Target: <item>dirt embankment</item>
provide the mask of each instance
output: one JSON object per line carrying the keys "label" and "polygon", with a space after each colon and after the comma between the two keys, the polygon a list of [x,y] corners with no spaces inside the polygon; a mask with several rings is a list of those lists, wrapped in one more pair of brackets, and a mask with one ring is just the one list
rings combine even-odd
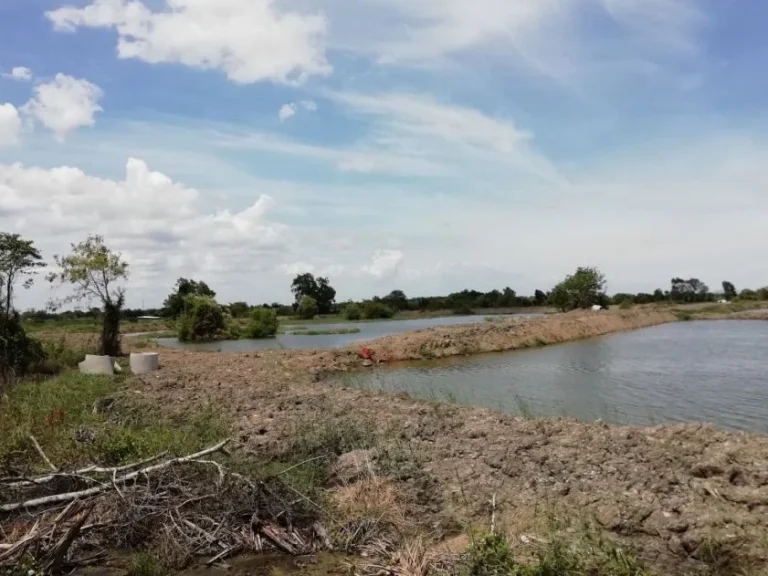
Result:
{"label": "dirt embankment", "polygon": [[[370,425],[396,446],[407,466],[397,479],[404,493],[412,495],[414,517],[429,518],[433,528],[449,536],[457,521],[487,524],[491,514],[490,500],[495,496],[498,523],[514,537],[540,535],[548,511],[594,519],[663,575],[691,574],[704,563],[718,566],[719,574],[766,574],[768,563],[768,438],[693,424],[647,428],[613,426],[562,419],[527,420],[484,409],[417,401],[405,397],[341,387],[317,380],[317,370],[346,370],[361,362],[352,351],[271,351],[248,354],[189,354],[163,351],[161,372],[145,377],[140,393],[155,404],[179,409],[212,404],[229,413],[243,440],[254,448],[286,441],[300,424],[317,418],[354,419]],[[675,317],[667,312],[613,312],[605,314],[567,314],[522,322],[446,328],[388,338],[371,345],[375,353],[393,360],[512,349],[547,342],[559,342],[670,321]]]}

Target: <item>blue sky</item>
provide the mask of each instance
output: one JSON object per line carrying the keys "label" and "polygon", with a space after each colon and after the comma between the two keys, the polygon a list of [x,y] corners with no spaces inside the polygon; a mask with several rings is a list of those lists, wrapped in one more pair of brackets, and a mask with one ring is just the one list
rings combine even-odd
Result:
{"label": "blue sky", "polygon": [[[611,292],[666,287],[672,276],[698,276],[714,287],[727,278],[742,287],[768,284],[756,254],[768,239],[767,40],[768,5],[748,0],[359,0],[77,0],[3,0],[0,13],[0,227],[34,238],[48,255],[64,251],[69,244],[97,231],[132,262],[130,305],[159,303],[178,276],[203,278],[217,288],[223,300],[288,300],[291,275],[301,270],[330,275],[341,299],[383,294],[398,287],[413,295],[510,286],[523,293],[546,289],[578,265],[598,265],[608,274]],[[39,305],[49,296],[45,286],[22,295],[21,306]]]}

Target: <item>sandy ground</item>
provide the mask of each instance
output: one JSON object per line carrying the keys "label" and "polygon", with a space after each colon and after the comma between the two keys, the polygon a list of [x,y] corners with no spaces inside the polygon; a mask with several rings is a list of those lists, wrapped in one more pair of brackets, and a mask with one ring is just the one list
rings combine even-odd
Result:
{"label": "sandy ground", "polygon": [[[139,393],[148,400],[171,410],[213,404],[230,414],[242,440],[255,447],[286,440],[298,424],[316,418],[353,418],[372,426],[397,443],[409,462],[399,480],[414,497],[414,512],[434,521],[433,528],[448,535],[457,522],[488,522],[491,501],[495,494],[499,520],[513,535],[536,534],[548,510],[594,519],[637,552],[662,574],[681,574],[715,552],[727,575],[748,568],[751,574],[768,574],[768,438],[725,431],[697,424],[645,428],[610,426],[601,422],[581,423],[567,419],[526,420],[484,409],[417,401],[401,396],[343,388],[327,381],[335,373],[360,367],[359,347],[333,351],[265,351],[238,355],[162,351],[162,371],[145,377]],[[638,310],[625,312],[574,313],[524,321],[449,327],[389,337],[370,344],[375,359],[402,360],[504,350],[564,341],[673,321],[675,316],[669,311]]]}

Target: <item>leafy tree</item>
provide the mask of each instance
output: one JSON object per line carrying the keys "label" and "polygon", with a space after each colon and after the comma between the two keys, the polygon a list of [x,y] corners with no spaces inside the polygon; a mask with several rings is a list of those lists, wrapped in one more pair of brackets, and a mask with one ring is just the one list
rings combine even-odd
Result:
{"label": "leafy tree", "polygon": [[0,232],[0,296],[3,296],[3,290],[5,291],[3,300],[0,304],[6,319],[10,319],[13,309],[13,297],[15,285],[20,276],[31,276],[22,284],[26,288],[31,287],[33,280],[32,275],[36,273],[36,269],[46,266],[39,251],[34,246],[33,240],[23,240],[20,235]]}
{"label": "leafy tree", "polygon": [[708,299],[709,289],[707,285],[695,278],[685,280],[681,278],[673,278],[671,282],[671,287],[670,298],[675,301],[684,302],[700,302]]}
{"label": "leafy tree", "polygon": [[45,354],[39,341],[28,337],[24,331],[19,314],[15,312],[10,315],[0,315],[0,397],[14,385],[17,379],[26,375],[45,358]]}
{"label": "leafy tree", "polygon": [[307,320],[314,318],[318,313],[318,305],[316,300],[310,296],[303,296],[298,304],[297,313],[300,318]]}
{"label": "leafy tree", "polygon": [[605,293],[606,283],[605,278],[598,268],[592,267],[579,267],[573,275],[567,276],[565,280],[553,288],[549,297],[550,304],[562,311],[567,311],[579,308],[585,309],[597,304],[603,305],[608,302]]}
{"label": "leafy tree", "polygon": [[218,338],[226,331],[226,320],[221,307],[213,298],[208,296],[191,295],[187,297],[183,315],[181,317],[179,327],[179,341],[210,341]]}
{"label": "leafy tree", "polygon": [[660,289],[656,289],[653,294],[651,299],[655,302],[659,302],[663,301],[667,299],[667,295]]}
{"label": "leafy tree", "polygon": [[737,293],[735,286],[731,282],[727,281],[723,281],[722,284],[724,295],[726,300],[731,300],[736,297]]}
{"label": "leafy tree", "polygon": [[542,291],[538,289],[535,290],[534,298],[534,302],[536,306],[542,306],[546,303],[547,299],[547,295]]}
{"label": "leafy tree", "polygon": [[105,245],[103,236],[93,235],[78,244],[72,244],[72,251],[67,257],[55,256],[54,258],[59,270],[48,275],[48,280],[53,283],[71,284],[74,292],[60,302],[91,301],[95,299],[99,301],[103,310],[103,324],[100,342],[100,353],[104,355],[117,356],[120,352],[120,343],[119,332],[120,314],[125,298],[125,289],[115,284],[128,278],[128,263],[123,260],[121,253],[112,251]]}
{"label": "leafy tree", "polygon": [[243,318],[247,316],[250,309],[249,305],[245,302],[234,302],[228,305],[230,314],[235,318]]}
{"label": "leafy tree", "polygon": [[278,320],[276,312],[272,309],[260,308],[255,308],[251,314],[251,318],[246,331],[248,338],[254,339],[274,337],[277,332],[278,328]]}
{"label": "leafy tree", "polygon": [[396,310],[408,310],[408,302],[407,298],[405,294],[402,290],[394,290],[381,300],[388,306]]}
{"label": "leafy tree", "polygon": [[395,311],[380,301],[368,301],[363,306],[363,317],[366,319],[375,319],[390,318],[394,315]]}
{"label": "leafy tree", "polygon": [[292,284],[291,290],[294,294],[297,306],[304,297],[309,297],[316,301],[319,313],[328,314],[332,312],[336,294],[336,290],[331,287],[328,278],[320,277],[316,279],[311,273],[304,273],[296,276]]}
{"label": "leafy tree", "polygon": [[163,305],[163,313],[166,317],[177,318],[184,312],[185,306],[185,299],[190,296],[202,296],[211,298],[215,298],[216,294],[205,282],[186,279],[187,278],[179,278],[175,286],[176,291],[168,296]]}

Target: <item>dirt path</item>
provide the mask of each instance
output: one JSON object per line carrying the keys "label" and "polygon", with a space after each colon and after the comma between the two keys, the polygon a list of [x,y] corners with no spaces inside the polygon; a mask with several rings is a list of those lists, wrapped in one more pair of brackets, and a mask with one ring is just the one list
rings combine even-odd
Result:
{"label": "dirt path", "polygon": [[[698,424],[645,428],[613,426],[562,419],[526,420],[484,409],[416,401],[404,397],[338,387],[324,381],[324,375],[361,366],[358,349],[333,351],[270,351],[238,355],[162,352],[162,370],[145,378],[141,393],[154,403],[171,409],[213,404],[230,414],[243,440],[254,447],[286,440],[300,423],[319,418],[353,418],[372,426],[394,441],[411,465],[399,478],[404,490],[415,495],[419,512],[435,518],[434,528],[447,534],[456,521],[488,522],[490,501],[495,494],[500,523],[513,535],[539,534],[547,511],[592,518],[635,550],[661,574],[681,574],[705,561],[719,566],[720,574],[764,573],[768,555],[768,438],[724,431]],[[385,338],[371,345],[375,357],[397,360],[512,349],[591,336],[672,321],[672,312],[639,311],[592,314],[567,314],[526,321],[443,328]]]}

